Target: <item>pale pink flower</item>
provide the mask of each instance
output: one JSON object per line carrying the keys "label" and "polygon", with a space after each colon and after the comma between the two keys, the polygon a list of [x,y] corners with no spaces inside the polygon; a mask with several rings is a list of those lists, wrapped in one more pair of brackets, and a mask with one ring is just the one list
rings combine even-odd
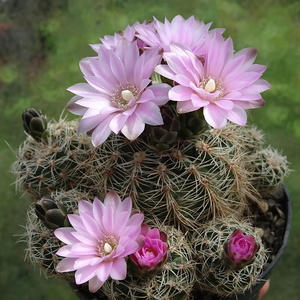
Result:
{"label": "pale pink flower", "polygon": [[259,250],[259,246],[256,242],[254,236],[244,234],[241,230],[235,230],[223,247],[224,249],[222,257],[225,264],[231,268],[240,269],[250,264],[254,261],[254,257],[258,250]]}
{"label": "pale pink flower", "polygon": [[163,232],[160,231],[156,228],[150,229],[150,227],[146,224],[142,225],[141,236],[144,243],[143,247],[134,253],[129,256],[132,260],[138,267],[141,272],[149,273],[153,272],[155,273],[159,271],[168,258],[168,252],[167,235]]}
{"label": "pale pink flower", "polygon": [[[148,22],[148,24],[136,22],[133,26],[128,25],[125,29],[112,35],[107,35],[102,38],[100,38],[100,40],[105,47],[109,49],[115,49],[117,45],[122,38],[124,38],[131,42],[135,41],[136,39],[138,47],[143,49],[146,46],[145,43],[136,37],[136,31],[135,26],[137,26],[141,25],[146,27],[151,26]],[[90,44],[93,50],[94,50],[98,53],[101,44]]]}
{"label": "pale pink flower", "polygon": [[[205,39],[211,25],[212,23],[204,24],[202,20],[197,20],[192,16],[185,20],[182,16],[178,15],[173,18],[171,22],[166,19],[164,23],[160,22],[155,17],[152,23],[151,21],[151,27],[147,24],[135,24],[134,26],[137,32],[136,36],[146,44],[151,47],[156,46],[163,48],[165,52],[170,51],[170,45],[175,44],[182,44],[198,55],[201,55],[203,51],[203,47],[205,46]],[[215,31],[224,32],[224,29],[218,28],[210,31],[211,34]]]}
{"label": "pale pink flower", "polygon": [[97,291],[109,277],[116,280],[123,280],[126,278],[127,268],[126,257],[139,249],[140,245],[138,240],[144,215],[139,213],[132,214],[132,201],[129,197],[121,201],[120,197],[113,191],[109,191],[102,203],[98,198],[94,199],[93,203],[83,200],[79,201],[78,206],[78,214],[72,214],[68,215],[69,221],[73,227],[64,227],[56,229],[54,233],[57,238],[66,244],[57,251],[57,255],[65,257],[58,264],[56,268],[56,272],[70,272],[75,271],[75,280],[78,285],[89,282],[89,290],[93,293]]}
{"label": "pale pink flower", "polygon": [[80,66],[87,83],[79,83],[67,89],[77,95],[71,99],[67,106],[72,113],[83,116],[79,124],[78,132],[87,132],[91,134],[94,146],[100,145],[107,139],[111,132],[117,134],[121,131],[129,140],[134,140],[144,131],[145,124],[154,125],[159,125],[163,124],[161,113],[159,107],[168,101],[168,92],[170,86],[163,83],[151,84],[151,77],[154,71],[154,67],[161,61],[161,55],[158,48],[153,48],[145,51],[140,55],[138,46],[136,41],[130,42],[123,37],[118,43],[115,50],[108,49],[102,45],[98,48],[98,57],[90,57],[81,61]]}
{"label": "pale pink flower", "polygon": [[174,81],[175,85],[169,92],[169,98],[177,102],[177,109],[179,113],[185,113],[197,110],[203,108],[204,117],[211,126],[217,129],[224,127],[229,120],[240,125],[245,125],[247,121],[247,116],[245,109],[257,108],[264,105],[264,101],[261,96],[260,93],[270,88],[270,84],[264,80],[260,78],[266,68],[264,65],[253,64],[257,54],[256,49],[248,48],[234,53],[232,40],[229,38],[225,40],[220,33],[216,31],[213,35],[207,35],[205,49],[205,53],[202,57],[198,57],[187,48],[179,44],[170,46],[172,52],[164,53],[164,58],[168,65],[160,65],[155,68],[155,71],[165,77]]}

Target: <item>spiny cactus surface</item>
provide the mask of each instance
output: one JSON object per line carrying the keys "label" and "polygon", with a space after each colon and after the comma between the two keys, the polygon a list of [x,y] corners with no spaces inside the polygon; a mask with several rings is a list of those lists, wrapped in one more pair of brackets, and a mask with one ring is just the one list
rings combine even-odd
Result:
{"label": "spiny cactus surface", "polygon": [[[220,216],[240,214],[245,210],[249,201],[256,201],[258,194],[252,183],[252,170],[266,169],[266,164],[271,165],[269,161],[263,160],[263,153],[270,152],[270,148],[263,151],[261,142],[257,143],[259,133],[251,126],[241,127],[230,124],[222,130],[211,129],[204,132],[196,139],[182,141],[165,151],[161,151],[148,145],[140,138],[133,142],[129,142],[125,137],[112,135],[107,141],[97,148],[93,147],[88,136],[84,134],[76,134],[77,122],[61,120],[49,122],[48,127],[49,138],[45,141],[39,142],[28,136],[26,140],[17,153],[17,159],[12,168],[13,172],[17,175],[17,185],[19,189],[27,191],[36,199],[57,190],[65,190],[76,188],[81,191],[87,191],[92,195],[100,194],[112,189],[123,196],[131,196],[136,206],[144,212],[149,218],[156,216],[167,223],[191,228],[195,225]],[[278,154],[276,169],[268,172],[274,177],[269,179],[271,187],[281,182],[287,171],[286,159]],[[252,156],[260,156],[260,159],[252,160]],[[256,170],[258,182],[260,177]]]}
{"label": "spiny cactus surface", "polygon": [[[34,201],[40,205],[45,196],[55,203],[54,220],[58,216],[60,226],[65,222],[60,209],[62,204],[68,213],[76,213],[78,200],[85,199],[91,202],[95,196],[103,198],[108,191],[113,190],[123,198],[128,196],[132,198],[134,207],[145,215],[146,222],[157,220],[160,227],[165,229],[168,236],[171,255],[162,272],[154,277],[144,278],[131,274],[123,281],[107,280],[98,296],[103,298],[103,293],[110,299],[193,299],[193,290],[199,288],[203,291],[226,296],[245,291],[255,282],[262,272],[262,267],[266,261],[267,251],[261,246],[254,263],[238,271],[229,270],[220,262],[220,258],[217,254],[231,232],[238,227],[260,240],[255,231],[247,222],[234,222],[244,214],[249,213],[248,208],[253,204],[260,206],[262,199],[260,191],[277,187],[289,171],[287,165],[286,159],[270,147],[264,148],[264,141],[262,133],[252,126],[241,127],[230,123],[221,130],[208,128],[197,136],[181,137],[162,151],[161,142],[149,146],[149,141],[154,133],[146,130],[142,136],[131,142],[121,135],[112,135],[100,146],[94,147],[86,134],[76,134],[78,121],[61,120],[48,122],[46,140],[36,140],[29,135],[16,153],[17,159],[11,169],[17,176],[17,188],[29,193]],[[44,209],[37,205],[38,209],[31,206],[28,211],[26,239],[28,246],[27,252],[30,259],[43,267],[48,275],[61,275],[56,272],[55,268],[60,259],[55,253],[63,244],[53,235],[53,227],[47,225],[49,220],[45,222]],[[65,273],[64,277],[72,283],[72,274]],[[233,217],[229,222],[225,217],[229,215]]]}
{"label": "spiny cactus surface", "polygon": [[[198,258],[198,282],[200,289],[211,294],[216,294],[220,296],[230,296],[236,293],[241,293],[249,289],[253,284],[257,283],[257,280],[262,273],[266,262],[268,250],[264,248],[259,232],[247,221],[243,221],[232,218],[226,218],[217,220],[208,223],[198,230],[196,230],[193,241],[195,245],[196,254]],[[254,260],[251,264],[245,266],[241,269],[229,268],[226,266],[222,257],[224,244],[228,241],[230,237],[235,230],[239,230],[248,235],[254,237],[259,249]]]}

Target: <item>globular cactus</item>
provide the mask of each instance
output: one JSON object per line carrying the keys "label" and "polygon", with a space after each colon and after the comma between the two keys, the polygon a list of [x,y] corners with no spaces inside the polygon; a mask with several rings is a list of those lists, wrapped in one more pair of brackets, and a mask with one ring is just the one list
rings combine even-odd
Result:
{"label": "globular cactus", "polygon": [[12,171],[16,176],[16,187],[30,194],[33,199],[39,199],[43,196],[60,189],[68,190],[76,187],[80,190],[90,189],[89,186],[91,183],[88,176],[89,170],[92,166],[96,154],[89,138],[84,134],[77,134],[77,127],[78,123],[75,121],[66,121],[62,119],[58,122],[49,121],[47,128],[47,132],[46,139],[41,140],[33,138],[29,133],[26,140],[20,147],[17,153],[17,160],[12,166]]}
{"label": "globular cactus", "polygon": [[[149,218],[157,217],[170,225],[177,225],[183,228],[191,228],[214,218],[229,215],[240,215],[247,209],[249,202],[258,202],[258,194],[253,181],[253,166],[252,157],[263,153],[262,147],[263,143],[258,131],[253,127],[249,126],[241,127],[230,123],[223,130],[209,129],[205,131],[196,138],[180,139],[169,149],[162,151],[144,142],[154,133],[145,131],[143,136],[131,142],[121,135],[111,135],[103,144],[96,148],[91,144],[88,135],[76,133],[77,121],[71,121],[59,120],[58,122],[50,121],[48,125],[49,136],[47,141],[38,142],[28,136],[26,140],[17,153],[17,159],[12,168],[13,172],[17,175],[17,186],[37,198],[56,190],[76,188],[81,191],[88,191],[91,195],[104,194],[109,190],[115,190],[121,197],[130,196],[141,211]],[[262,155],[255,161],[256,174],[269,162],[264,161]],[[270,180],[270,188],[278,181]]]}
{"label": "globular cactus", "polygon": [[[224,219],[219,219],[208,223],[194,233],[194,247],[197,259],[198,273],[198,282],[200,290],[223,297],[230,296],[237,293],[242,293],[252,287],[251,286],[259,281],[259,277],[262,273],[268,256],[268,250],[264,248],[260,235],[260,231],[254,228],[251,223],[245,220],[237,220],[229,217]],[[246,262],[242,267],[235,268],[226,264],[226,260],[224,257],[224,248],[232,235],[237,230],[238,230],[249,236],[253,237],[257,245],[257,252],[253,258],[247,266]]]}
{"label": "globular cactus", "polygon": [[[192,228],[197,223],[222,215],[241,213],[245,208],[248,198],[253,198],[255,191],[249,183],[249,176],[245,167],[244,155],[242,147],[233,148],[225,145],[226,137],[220,132],[215,132],[215,136],[209,132],[205,132],[196,140],[183,141],[170,149],[162,152],[146,144],[140,139],[130,143],[120,136],[113,136],[99,147],[102,157],[98,159],[92,173],[98,173],[98,185],[116,191],[120,194],[130,195],[134,200],[137,206],[150,218],[154,216],[169,223]],[[111,155],[113,149],[114,156]]]}
{"label": "globular cactus", "polygon": [[[128,275],[126,279],[122,281],[117,281],[109,280],[104,284],[103,288],[91,296],[87,290],[87,284],[79,286],[74,285],[73,272],[60,274],[56,272],[55,268],[61,258],[56,253],[59,248],[63,245],[55,236],[52,229],[46,226],[43,221],[38,218],[33,204],[28,210],[26,227],[27,231],[24,235],[27,243],[27,256],[32,262],[40,265],[47,276],[57,276],[62,277],[70,283],[76,293],[81,297],[85,295],[94,299],[108,299],[112,300],[123,299],[171,299],[175,300],[186,299],[193,289],[196,282],[196,265],[191,246],[185,234],[171,226],[164,226],[157,221],[154,224],[152,219],[147,221],[153,226],[158,226],[161,231],[165,232],[168,238],[168,243],[169,249],[168,253],[169,257],[168,261],[164,264],[160,273],[154,276],[145,276],[137,270],[132,262],[128,269]],[[68,213],[76,213],[77,206],[79,200],[84,200],[93,201],[88,194],[81,193],[76,190],[54,192],[49,197],[56,203],[63,203]]]}

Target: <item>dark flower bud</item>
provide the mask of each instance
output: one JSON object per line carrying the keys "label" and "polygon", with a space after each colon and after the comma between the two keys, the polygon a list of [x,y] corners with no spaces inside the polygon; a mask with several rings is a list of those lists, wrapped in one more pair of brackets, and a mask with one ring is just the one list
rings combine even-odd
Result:
{"label": "dark flower bud", "polygon": [[47,121],[45,117],[39,112],[33,108],[29,108],[24,111],[22,115],[23,126],[25,131],[30,135],[37,141],[45,140],[47,137],[48,132],[47,131]]}
{"label": "dark flower bud", "polygon": [[163,125],[155,126],[146,125],[146,131],[149,137],[149,142],[153,145],[159,150],[166,150],[172,147],[177,141],[178,137],[178,133],[180,129],[180,123],[176,112],[174,107],[170,104],[167,104],[161,107],[161,112],[163,120]]}
{"label": "dark flower bud", "polygon": [[203,112],[200,108],[199,110],[188,113],[183,114],[179,114],[180,125],[181,127],[180,133],[180,137],[184,139],[188,139],[198,135],[202,133],[208,129],[208,125],[203,115]]}
{"label": "dark flower bud", "polygon": [[68,220],[67,215],[67,211],[63,204],[64,203],[58,202],[57,203],[49,197],[45,196],[40,199],[40,200],[36,201],[35,206],[35,210],[36,214],[40,220],[42,220],[45,226],[51,229],[55,229],[61,227],[69,227],[71,226]]}

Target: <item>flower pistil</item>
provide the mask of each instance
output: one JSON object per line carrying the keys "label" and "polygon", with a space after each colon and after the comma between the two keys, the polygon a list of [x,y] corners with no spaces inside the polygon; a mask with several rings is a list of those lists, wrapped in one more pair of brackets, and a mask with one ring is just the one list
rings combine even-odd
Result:
{"label": "flower pistil", "polygon": [[[222,98],[224,94],[224,90],[223,85],[221,79],[215,79],[209,76],[209,77],[202,80],[199,85],[199,88],[204,90],[205,91],[205,95],[204,100],[213,101],[211,102],[216,101],[220,98]],[[210,93],[212,97],[208,96]]]}
{"label": "flower pistil", "polygon": [[124,87],[120,85],[111,96],[111,101],[116,107],[120,109],[125,110],[132,108],[137,100],[138,100],[138,92],[139,92],[137,88],[129,84],[125,87]]}

